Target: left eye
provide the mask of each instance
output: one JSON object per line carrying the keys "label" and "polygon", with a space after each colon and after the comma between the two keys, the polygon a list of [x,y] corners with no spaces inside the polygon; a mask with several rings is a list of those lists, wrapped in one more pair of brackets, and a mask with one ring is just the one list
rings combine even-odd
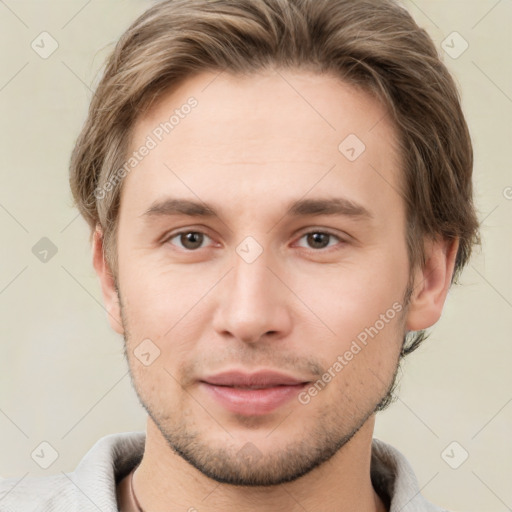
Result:
{"label": "left eye", "polygon": [[300,239],[306,238],[308,244],[312,244],[314,249],[322,249],[326,248],[329,244],[329,239],[334,238],[341,242],[341,239],[335,235],[327,232],[316,231],[312,231],[303,235]]}

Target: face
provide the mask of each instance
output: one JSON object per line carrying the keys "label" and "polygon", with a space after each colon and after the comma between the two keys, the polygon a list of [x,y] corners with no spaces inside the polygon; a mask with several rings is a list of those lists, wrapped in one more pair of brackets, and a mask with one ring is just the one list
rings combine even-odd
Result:
{"label": "face", "polygon": [[[145,145],[151,149],[124,179],[118,229],[118,285],[122,310],[110,309],[119,322],[112,325],[125,337],[126,353],[138,397],[168,445],[204,474],[219,481],[247,485],[269,485],[294,480],[334,455],[369,419],[393,382],[407,321],[404,299],[409,279],[404,201],[400,194],[401,174],[394,129],[379,102],[332,77],[299,71],[266,72],[248,77],[204,73],[191,78],[152,107],[134,126],[130,154]],[[295,381],[263,376],[261,381],[230,381],[217,376],[228,371],[253,375],[261,371],[278,372]],[[172,129],[162,128],[178,108]]]}

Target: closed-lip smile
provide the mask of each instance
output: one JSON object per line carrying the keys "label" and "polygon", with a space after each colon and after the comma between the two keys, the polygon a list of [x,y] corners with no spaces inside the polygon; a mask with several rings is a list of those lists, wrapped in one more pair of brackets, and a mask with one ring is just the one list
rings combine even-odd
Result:
{"label": "closed-lip smile", "polygon": [[202,381],[212,385],[245,388],[264,388],[280,386],[291,386],[301,384],[308,382],[279,372],[267,370],[264,370],[252,373],[246,373],[239,371],[230,371],[224,372],[204,378]]}
{"label": "closed-lip smile", "polygon": [[241,371],[226,371],[200,379],[200,386],[212,398],[227,411],[240,415],[253,416],[268,414],[295,397],[310,381],[298,378],[279,372],[271,370],[262,370],[252,373],[248,373]]}

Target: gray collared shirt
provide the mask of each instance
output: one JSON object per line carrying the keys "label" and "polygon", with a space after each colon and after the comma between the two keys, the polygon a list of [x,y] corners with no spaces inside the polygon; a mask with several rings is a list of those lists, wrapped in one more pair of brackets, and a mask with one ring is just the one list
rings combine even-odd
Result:
{"label": "gray collared shirt", "polygon": [[[141,461],[144,450],[145,432],[126,432],[106,436],[98,440],[86,454],[73,472],[39,477],[6,478],[0,480],[0,512],[117,512],[116,485],[126,475]],[[447,512],[444,509],[434,506],[421,496],[417,480],[411,467],[405,457],[393,447],[377,439],[373,439],[371,469],[372,482],[379,494],[389,496],[390,512]]]}

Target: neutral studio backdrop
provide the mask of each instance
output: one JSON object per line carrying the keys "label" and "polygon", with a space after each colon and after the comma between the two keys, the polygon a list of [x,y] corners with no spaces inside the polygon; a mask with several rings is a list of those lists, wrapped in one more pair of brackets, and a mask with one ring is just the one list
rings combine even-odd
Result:
{"label": "neutral studio backdrop", "polygon": [[[0,231],[3,237],[0,246],[0,476],[8,477],[72,471],[81,458],[100,437],[110,433],[145,429],[145,415],[132,388],[122,350],[123,340],[110,329],[102,303],[99,285],[92,267],[87,226],[73,207],[68,186],[68,158],[83,122],[94,85],[107,53],[127,26],[153,2],[146,0],[0,0]],[[426,498],[451,510],[498,512],[512,510],[512,441],[512,227],[512,176],[509,153],[512,142],[512,0],[409,0],[404,2],[419,24],[428,30],[459,84],[474,143],[476,201],[482,225],[483,249],[477,252],[461,278],[462,284],[451,289],[442,320],[433,328],[431,338],[404,363],[398,400],[390,409],[378,415],[375,436],[397,447],[411,462]],[[48,469],[41,468],[30,455],[46,441],[59,455]],[[39,243],[49,250],[46,262],[37,258]],[[46,36],[45,51],[34,43]]]}

